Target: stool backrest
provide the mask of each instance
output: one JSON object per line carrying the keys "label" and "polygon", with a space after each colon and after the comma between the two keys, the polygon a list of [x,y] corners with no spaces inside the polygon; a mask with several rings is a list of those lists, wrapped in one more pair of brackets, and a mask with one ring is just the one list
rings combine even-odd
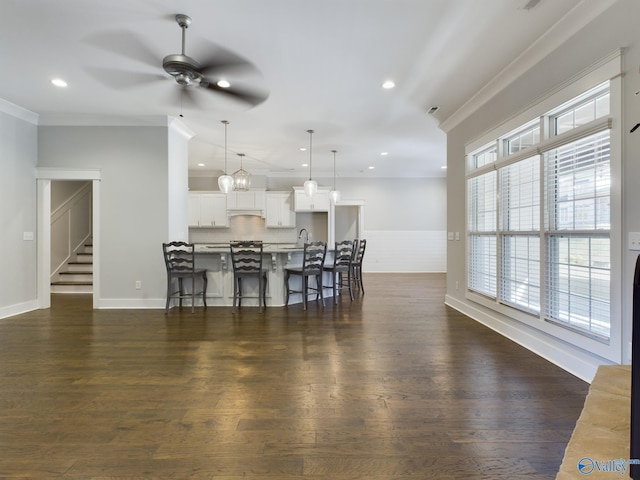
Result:
{"label": "stool backrest", "polygon": [[263,263],[263,241],[234,241],[230,243],[230,248],[233,271],[240,273],[261,272]]}
{"label": "stool backrest", "polygon": [[318,274],[322,273],[324,262],[326,255],[327,246],[326,242],[317,241],[315,242],[309,242],[304,244],[303,265],[303,272],[310,274]]}
{"label": "stool backrest", "polygon": [[366,239],[363,239],[355,241],[359,243],[358,244],[357,249],[354,260],[353,262],[361,265],[362,263],[366,247]]}
{"label": "stool backrest", "polygon": [[339,242],[335,242],[334,259],[334,263],[333,261],[334,268],[342,267],[346,269],[350,267],[354,258],[355,250],[355,240],[346,240]]}
{"label": "stool backrest", "polygon": [[184,273],[193,272],[195,269],[195,253],[194,244],[180,241],[174,241],[167,243],[163,243],[163,252],[165,264],[168,273]]}

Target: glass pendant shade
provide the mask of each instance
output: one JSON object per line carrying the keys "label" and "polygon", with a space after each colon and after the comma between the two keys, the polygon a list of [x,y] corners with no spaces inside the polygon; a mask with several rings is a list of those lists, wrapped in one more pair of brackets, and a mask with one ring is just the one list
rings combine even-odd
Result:
{"label": "glass pendant shade", "polygon": [[317,182],[313,180],[310,179],[304,182],[304,191],[307,196],[311,197],[315,195],[317,191],[318,187]]}
{"label": "glass pendant shade", "polygon": [[239,191],[245,191],[249,190],[251,183],[251,174],[242,168],[242,159],[245,154],[238,154],[241,159],[241,168],[233,173],[234,186],[234,190]]}
{"label": "glass pendant shade", "polygon": [[232,176],[225,174],[218,177],[218,182],[219,190],[223,193],[228,193],[232,191],[234,187],[234,180]]}
{"label": "glass pendant shade", "polygon": [[331,200],[334,204],[338,202],[340,199],[340,192],[334,189],[330,191],[329,195]]}
{"label": "glass pendant shade", "polygon": [[221,192],[226,194],[232,191],[234,187],[234,181],[233,177],[227,174],[227,127],[230,122],[224,120],[220,123],[223,123],[225,127],[224,142],[224,157],[225,159],[224,174],[218,177],[218,185]]}

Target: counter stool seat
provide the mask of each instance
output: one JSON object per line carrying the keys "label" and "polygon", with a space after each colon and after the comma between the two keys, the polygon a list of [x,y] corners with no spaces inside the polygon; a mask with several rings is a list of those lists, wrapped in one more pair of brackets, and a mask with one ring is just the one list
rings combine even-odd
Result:
{"label": "counter stool seat", "polygon": [[[351,240],[347,240],[340,242],[335,242],[334,257],[332,264],[323,266],[323,271],[331,273],[332,282],[330,287],[323,287],[332,289],[333,293],[334,304],[338,304],[338,295],[342,289],[347,288],[349,292],[351,300],[354,300],[352,285],[352,264],[355,252],[355,241]],[[344,278],[345,274],[347,278]]]}
{"label": "counter stool seat", "polygon": [[[309,242],[304,244],[303,259],[303,264],[300,266],[290,266],[285,268],[285,282],[286,296],[285,305],[288,305],[291,293],[301,293],[303,300],[303,309],[306,310],[307,306],[308,295],[315,292],[316,296],[316,302],[320,298],[324,308],[324,302],[322,282],[323,267],[326,254],[327,246],[326,242]],[[300,276],[302,285],[300,290],[295,290],[291,288],[290,283],[291,276]],[[315,277],[315,287],[309,286],[309,277]]]}
{"label": "counter stool seat", "polygon": [[254,278],[258,280],[258,305],[261,312],[266,308],[266,291],[268,274],[268,270],[263,265],[263,245],[262,241],[234,241],[230,243],[230,248],[234,279],[233,307],[232,311],[236,312],[241,303],[243,298],[256,298],[255,296],[251,297],[243,294],[242,287],[243,280],[249,278]]}
{"label": "counter stool seat", "polygon": [[362,276],[362,268],[363,260],[366,248],[366,239],[356,240],[357,246],[355,255],[354,259],[352,263],[352,274],[354,283],[357,285],[364,295],[364,288]]}
{"label": "counter stool seat", "polygon": [[[191,310],[194,312],[196,296],[202,296],[203,305],[206,309],[207,273],[207,269],[196,268],[195,263],[195,253],[194,244],[178,241],[174,241],[167,243],[163,243],[163,253],[167,275],[167,296],[165,310],[165,315],[169,311],[171,299],[178,299],[181,308],[183,299],[187,298],[191,298]],[[187,292],[184,287],[184,279],[191,280],[191,293]],[[201,277],[202,279],[202,290],[197,292],[197,285],[196,280]],[[173,290],[173,285],[175,279],[178,283],[178,290]]]}

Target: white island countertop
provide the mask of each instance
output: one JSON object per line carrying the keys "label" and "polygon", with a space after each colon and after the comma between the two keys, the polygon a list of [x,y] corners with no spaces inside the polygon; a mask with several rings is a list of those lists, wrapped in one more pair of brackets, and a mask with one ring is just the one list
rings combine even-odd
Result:
{"label": "white island countertop", "polygon": [[[300,252],[304,251],[303,246],[289,243],[263,243],[263,253],[281,253]],[[213,243],[211,244],[195,244],[195,253],[230,253],[230,248],[229,243]]]}

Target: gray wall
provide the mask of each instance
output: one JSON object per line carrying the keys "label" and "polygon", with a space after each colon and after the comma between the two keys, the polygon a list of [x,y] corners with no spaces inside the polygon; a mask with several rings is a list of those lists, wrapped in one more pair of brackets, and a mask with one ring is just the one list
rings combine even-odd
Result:
{"label": "gray wall", "polygon": [[[35,169],[37,158],[37,117],[29,112],[16,112],[16,107],[0,102],[0,250],[4,253],[0,278],[0,318],[36,308],[36,192]],[[23,240],[23,232],[30,232],[34,234],[34,240]]]}
{"label": "gray wall", "polygon": [[[101,306],[144,306],[147,298],[153,304],[165,295],[165,276],[161,245],[168,237],[168,127],[41,126],[38,131],[38,166],[43,167],[75,168],[84,169],[96,168],[101,170],[100,199],[93,198],[100,204],[100,264]],[[142,283],[142,290],[135,290],[135,283],[139,279]]]}
{"label": "gray wall", "polygon": [[[465,145],[522,111],[539,98],[578,75],[583,70],[620,47],[624,47],[623,106],[623,197],[622,238],[626,239],[628,231],[640,231],[640,217],[637,206],[640,202],[640,190],[637,185],[640,174],[640,163],[636,160],[640,152],[640,131],[630,135],[629,131],[640,119],[640,97],[634,94],[640,87],[640,31],[637,26],[640,15],[640,2],[633,0],[620,0],[593,23],[574,36],[463,122],[448,132],[447,145],[448,180],[447,185],[447,222],[449,231],[465,231],[465,149]],[[478,305],[465,299],[464,288],[455,289],[458,281],[460,286],[465,285],[466,267],[465,242],[449,242],[447,256],[447,296],[449,301],[471,312],[492,315],[509,325],[510,336],[517,337],[520,342],[553,360],[573,365],[570,370],[577,368],[582,364],[609,363],[603,359],[538,333],[515,322],[483,309]],[[620,244],[612,244],[613,256],[622,251],[622,271],[613,271],[612,276],[621,276],[623,288],[623,306],[622,359],[629,359],[628,343],[630,338],[631,286],[633,268],[637,252],[627,250],[625,239]],[[551,358],[559,352],[563,352],[564,357]],[[583,372],[593,371],[588,368]]]}

